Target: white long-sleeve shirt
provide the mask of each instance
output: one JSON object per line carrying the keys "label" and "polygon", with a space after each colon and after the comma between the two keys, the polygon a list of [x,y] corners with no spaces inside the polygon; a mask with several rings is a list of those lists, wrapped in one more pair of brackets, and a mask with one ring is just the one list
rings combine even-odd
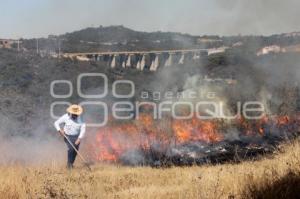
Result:
{"label": "white long-sleeve shirt", "polygon": [[66,114],[62,116],[57,120],[55,121],[54,125],[57,131],[58,131],[61,129],[60,125],[64,124],[64,125],[63,129],[66,135],[78,135],[79,133],[79,137],[77,138],[81,139],[84,137],[86,129],[86,124],[81,121],[80,117],[76,118],[78,119],[74,121],[68,114]]}

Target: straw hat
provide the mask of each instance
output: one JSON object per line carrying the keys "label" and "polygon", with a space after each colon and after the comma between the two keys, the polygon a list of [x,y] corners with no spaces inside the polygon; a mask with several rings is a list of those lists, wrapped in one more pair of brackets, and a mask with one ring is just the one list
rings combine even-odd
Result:
{"label": "straw hat", "polygon": [[71,114],[77,115],[81,115],[83,111],[83,109],[80,105],[74,104],[70,106],[69,106],[66,111]]}

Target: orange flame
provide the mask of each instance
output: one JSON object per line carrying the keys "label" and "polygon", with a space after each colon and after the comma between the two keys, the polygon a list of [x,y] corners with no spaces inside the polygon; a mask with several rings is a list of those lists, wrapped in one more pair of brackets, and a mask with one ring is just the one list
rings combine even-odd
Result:
{"label": "orange flame", "polygon": [[[101,128],[91,142],[92,146],[88,149],[93,151],[93,158],[99,161],[116,162],[129,150],[139,149],[140,150],[149,150],[153,143],[159,143],[163,146],[168,147],[170,143],[181,144],[192,142],[200,142],[213,143],[222,141],[224,139],[222,126],[218,120],[200,120],[195,117],[189,120],[180,120],[168,118],[163,121],[157,121],[153,119],[151,114],[141,114],[138,119],[127,122],[110,121],[108,126]],[[271,123],[280,127],[291,124],[291,118],[287,116],[274,116],[276,117],[264,116],[261,120],[253,121],[248,121],[243,117],[238,118],[234,125],[245,135],[249,136],[258,134],[263,135],[265,134],[265,126]]]}

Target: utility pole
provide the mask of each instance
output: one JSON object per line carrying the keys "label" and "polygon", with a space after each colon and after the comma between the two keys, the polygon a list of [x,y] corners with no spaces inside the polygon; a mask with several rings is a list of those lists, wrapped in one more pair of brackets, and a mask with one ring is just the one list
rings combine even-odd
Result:
{"label": "utility pole", "polygon": [[38,55],[39,53],[39,43],[37,38],[36,40],[36,51]]}
{"label": "utility pole", "polygon": [[58,58],[60,58],[61,54],[61,44],[59,38],[58,40]]}
{"label": "utility pole", "polygon": [[20,50],[20,39],[18,39],[17,42],[17,49],[19,53]]}

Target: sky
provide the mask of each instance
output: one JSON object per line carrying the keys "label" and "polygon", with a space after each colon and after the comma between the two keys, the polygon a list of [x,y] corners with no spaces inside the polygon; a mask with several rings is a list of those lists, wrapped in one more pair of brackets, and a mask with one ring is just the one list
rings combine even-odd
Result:
{"label": "sky", "polygon": [[268,35],[296,31],[300,31],[300,0],[0,0],[0,6],[1,10],[0,19],[0,38],[21,38],[46,37],[51,34],[61,34],[78,30],[88,27],[93,27],[115,25],[123,25],[129,28],[140,31],[170,31],[186,33],[194,35]]}

